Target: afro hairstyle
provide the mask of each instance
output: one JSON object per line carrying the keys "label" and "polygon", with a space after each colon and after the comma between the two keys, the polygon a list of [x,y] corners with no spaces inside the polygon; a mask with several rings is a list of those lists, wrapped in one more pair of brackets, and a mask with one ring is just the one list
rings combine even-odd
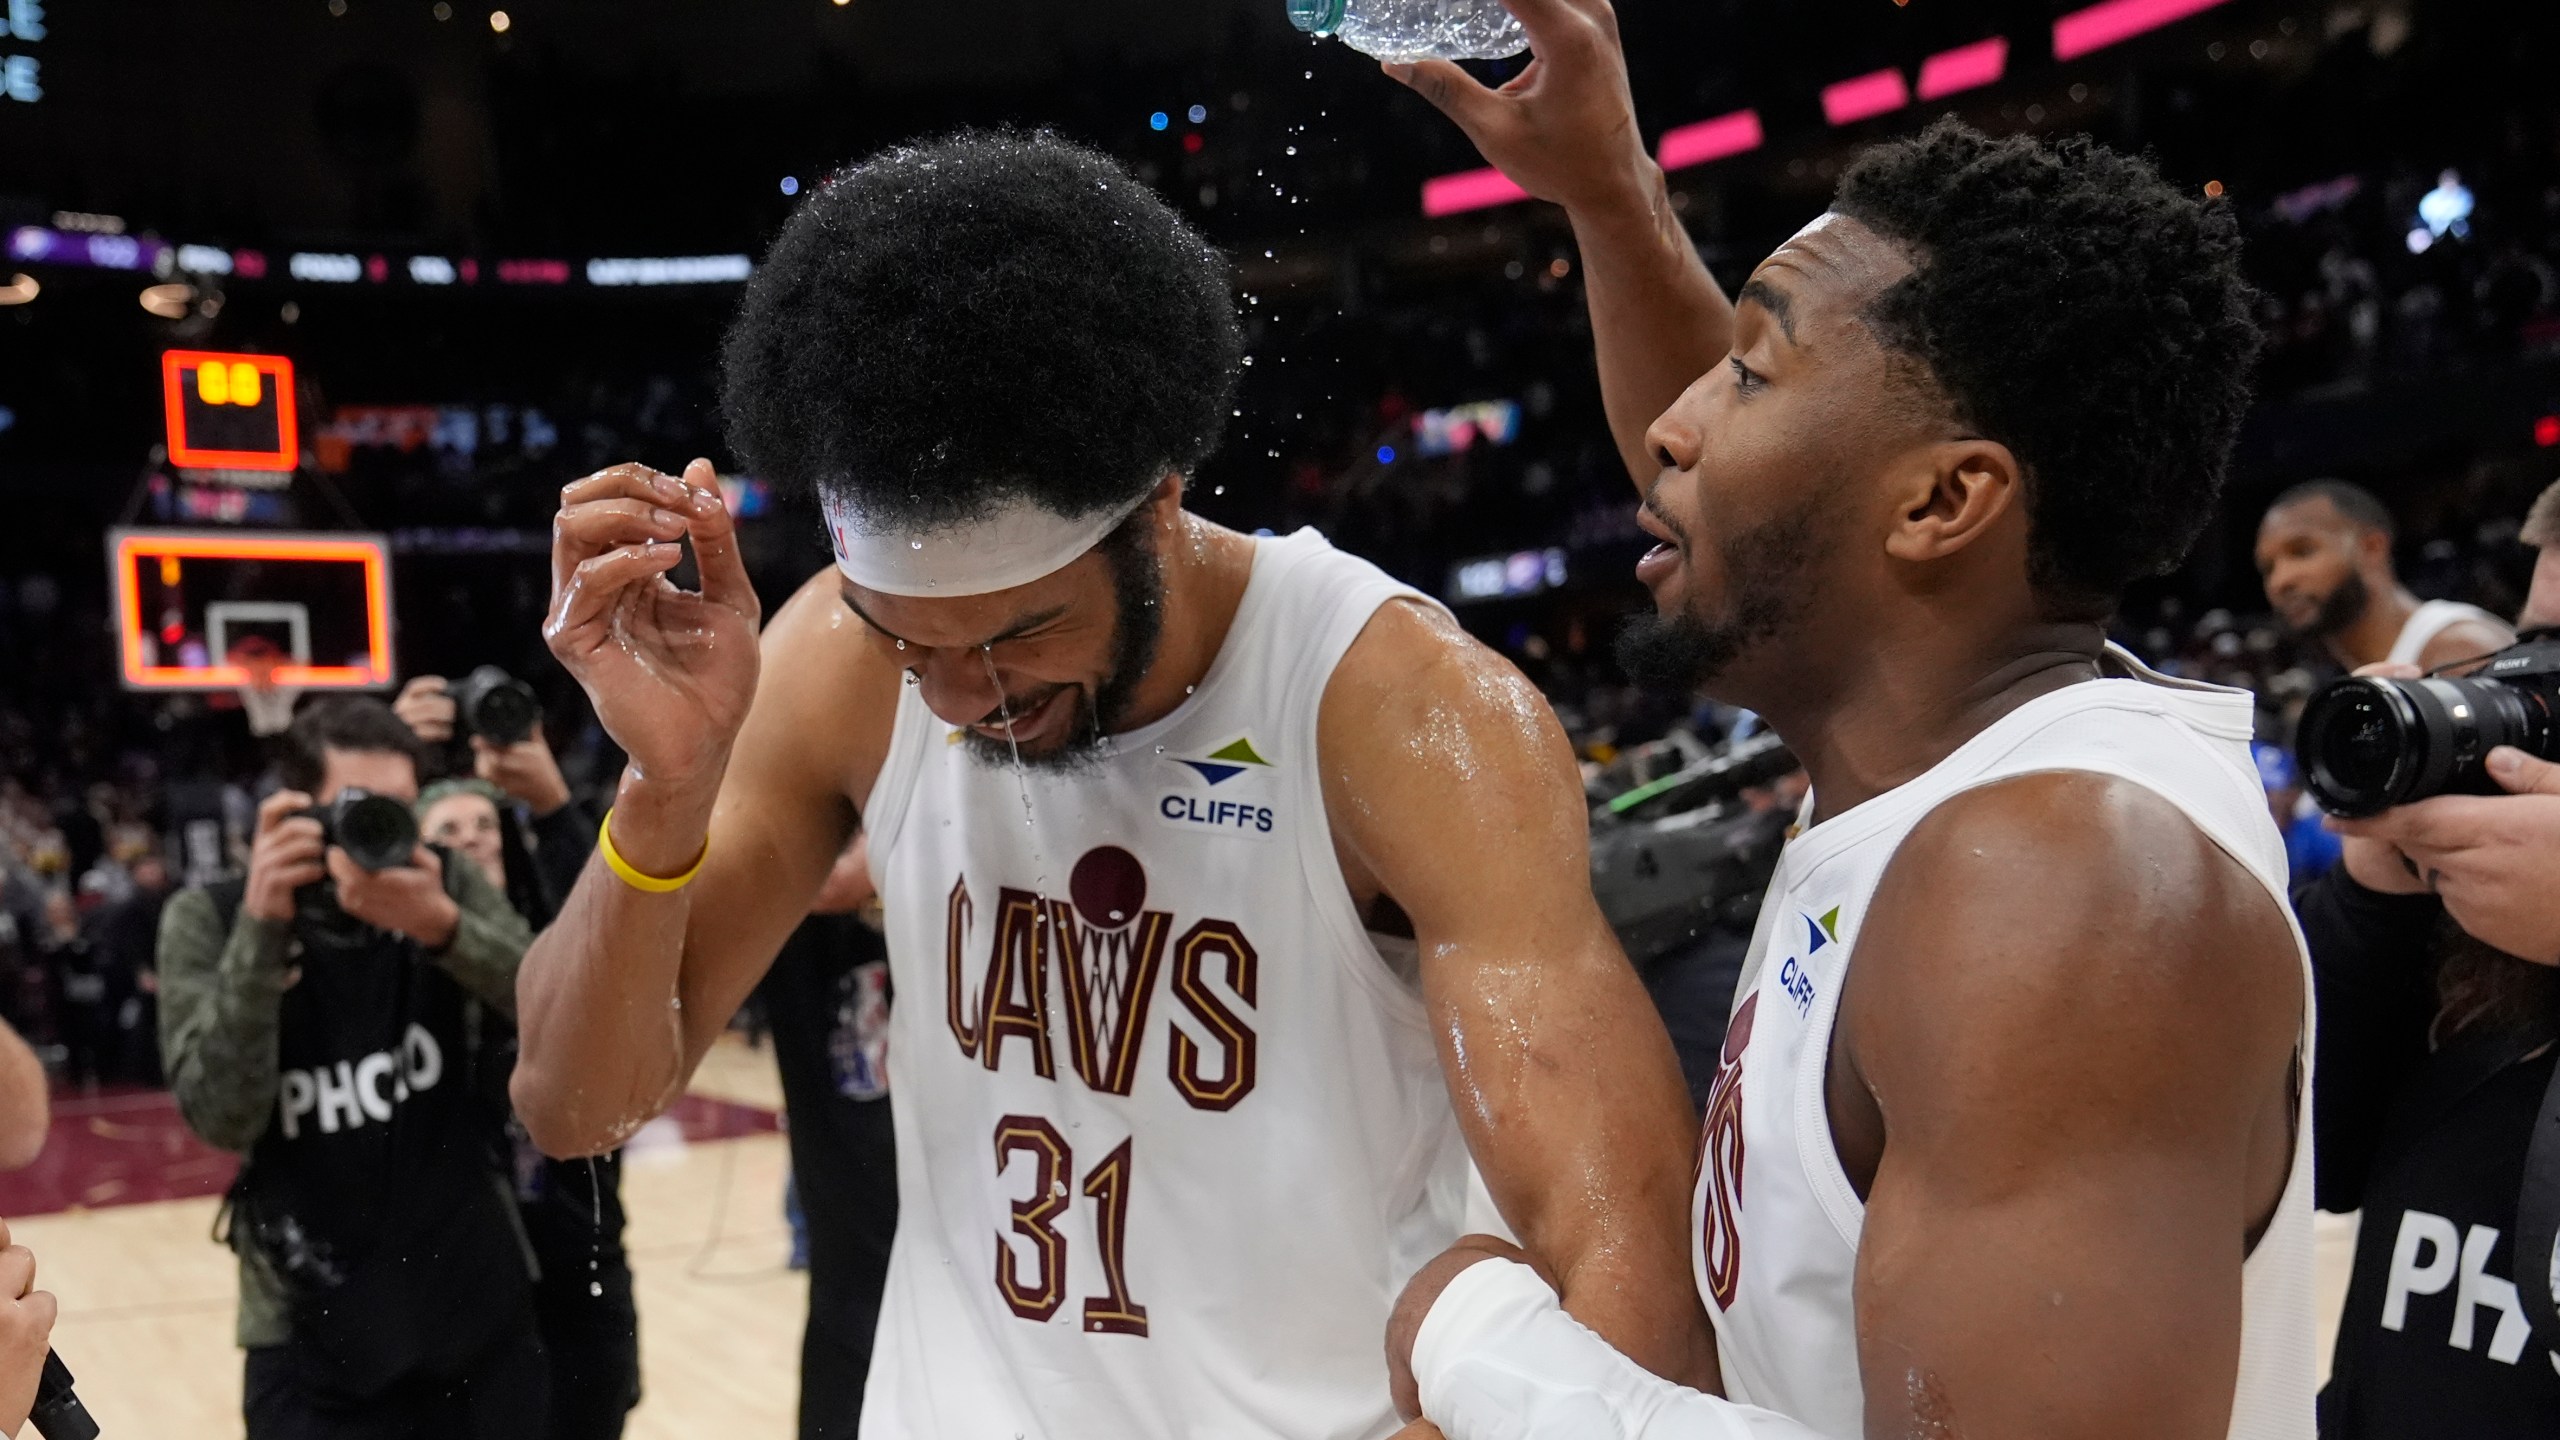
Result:
{"label": "afro hairstyle", "polygon": [[1907,248],[1915,270],[1872,301],[1865,318],[1886,346],[1922,364],[1963,425],[2012,449],[2026,470],[2031,580],[2046,610],[2062,618],[2100,618],[2112,611],[2128,583],[2176,567],[2214,510],[2245,408],[2261,335],[2252,317],[2256,296],[2241,276],[2239,227],[2227,204],[2191,197],[2165,182],[2149,163],[2076,135],[2049,142],[2027,136],[1994,139],[1945,118],[1918,134],[1869,149],[1844,172],[1832,208]]}
{"label": "afro hairstyle", "polygon": [[981,516],[997,503],[1024,498],[1071,519],[1134,501],[1169,472],[1190,473],[1217,448],[1236,382],[1242,346],[1226,260],[1168,206],[1104,155],[1046,133],[968,132],[880,153],[831,175],[796,210],[751,282],[724,343],[722,407],[729,445],[745,467],[791,494],[825,493],[879,523],[927,530]]}

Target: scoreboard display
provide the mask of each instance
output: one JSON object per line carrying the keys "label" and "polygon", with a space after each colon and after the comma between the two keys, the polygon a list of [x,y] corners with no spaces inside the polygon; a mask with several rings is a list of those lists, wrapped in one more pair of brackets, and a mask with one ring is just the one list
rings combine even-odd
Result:
{"label": "scoreboard display", "polygon": [[169,463],[187,469],[290,472],[300,459],[292,361],[281,356],[172,350],[164,353],[162,365]]}

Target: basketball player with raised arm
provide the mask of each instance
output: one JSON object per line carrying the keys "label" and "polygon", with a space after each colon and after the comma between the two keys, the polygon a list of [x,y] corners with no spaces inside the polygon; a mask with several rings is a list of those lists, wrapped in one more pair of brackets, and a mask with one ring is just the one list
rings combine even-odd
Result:
{"label": "basketball player with raised arm", "polygon": [[[1434,605],[1309,533],[1258,541],[1185,512],[1184,483],[1217,442],[1241,358],[1226,264],[1175,214],[1106,159],[1049,137],[995,134],[895,150],[841,172],[802,204],[750,286],[725,353],[729,438],[760,476],[817,493],[839,558],[763,627],[708,465],[674,478],[623,465],[568,486],[558,521],[551,642],[631,758],[595,861],[527,961],[515,1101],[532,1135],[555,1155],[610,1148],[671,1101],[814,896],[859,821],[884,903],[895,992],[889,1052],[901,1207],[861,1433],[868,1437],[1375,1437],[1396,1429],[1379,1337],[1403,1281],[1460,1234],[1470,1149],[1499,1208],[1587,1324],[1662,1373],[1700,1379],[1713,1364],[1697,1297],[1639,1282],[1681,1261],[1692,1120],[1667,1038],[1589,894],[1583,793],[1565,738],[1537,692]],[[699,592],[667,581],[686,535],[699,558]]]}
{"label": "basketball player with raised arm", "polygon": [[2123,586],[2176,564],[2215,504],[2256,345],[2233,216],[2088,140],[1988,139],[1949,121],[1872,150],[1845,170],[1832,208],[1762,261],[1728,307],[1691,247],[1638,140],[1605,0],[1514,0],[1539,59],[1500,92],[1436,64],[1402,72],[1526,190],[1564,204],[1579,234],[1610,416],[1644,493],[1640,522],[1662,542],[1638,567],[1658,606],[1621,645],[1633,673],[1759,711],[1805,762],[1809,807],[1769,886],[1708,1109],[1692,1221],[1693,1266],[1648,1278],[1706,1299],[1719,1341],[1721,1397],[1653,1377],[1558,1308],[1546,1278],[1495,1242],[1471,1241],[1425,1270],[1400,1306],[1390,1346],[1411,1361],[1399,1395],[1456,1439],[1606,1436],[1781,1440],[2307,1440],[2313,1431],[2307,964],[2285,897],[2286,861],[2251,768],[2249,696],[2161,679],[2103,638]]}

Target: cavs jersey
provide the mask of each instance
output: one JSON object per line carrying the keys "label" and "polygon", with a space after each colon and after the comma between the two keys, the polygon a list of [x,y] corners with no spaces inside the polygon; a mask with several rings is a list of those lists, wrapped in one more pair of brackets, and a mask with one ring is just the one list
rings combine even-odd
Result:
{"label": "cavs jersey", "polygon": [[[1920,777],[1807,830],[1787,847],[1766,895],[1710,1100],[1693,1215],[1694,1275],[1714,1321],[1729,1396],[1794,1418],[1825,1437],[1864,1434],[1853,1286],[1864,1209],[1831,1144],[1824,1080],[1834,1022],[1869,900],[1901,842],[1934,807],[1966,790],[2037,771],[2086,771],[2126,779],[2164,797],[2260,881],[2291,924],[2286,859],[2251,759],[2252,703],[2244,693],[2163,680],[2111,648],[2105,678],[2070,686],[2021,705]],[[2244,1264],[2241,1356],[2229,1432],[2233,1440],[2307,1440],[2313,1433],[2315,1353],[2311,1215],[2311,1147],[2306,1085],[2290,1176],[2271,1224]],[[2310,1055],[2310,979],[2305,958],[2302,1056]]]}
{"label": "cavs jersey", "polygon": [[1469,1170],[1419,1000],[1366,935],[1336,862],[1319,776],[1317,713],[1331,671],[1380,605],[1413,593],[1309,531],[1258,544],[1251,579],[1221,651],[1194,693],[1160,722],[1114,737],[1097,763],[1060,772],[989,763],[906,690],[883,773],[863,809],[886,916],[896,1002],[889,1023],[901,1211],[861,1434],[868,1440],[1274,1436],[1358,1440],[1395,1431],[1381,1344],[1388,1312],[1405,1279],[1458,1235]]}

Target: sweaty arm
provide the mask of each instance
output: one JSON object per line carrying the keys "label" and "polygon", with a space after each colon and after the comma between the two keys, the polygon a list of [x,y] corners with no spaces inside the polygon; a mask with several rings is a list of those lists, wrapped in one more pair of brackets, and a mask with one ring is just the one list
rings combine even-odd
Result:
{"label": "sweaty arm", "polygon": [[[627,833],[708,835],[660,845],[665,853],[703,854],[702,872],[689,886],[669,894],[646,894],[617,878],[600,854],[590,857],[559,916],[528,951],[518,983],[522,1051],[510,1091],[531,1136],[547,1154],[566,1156],[608,1151],[672,1102],[799,921],[855,828],[854,785],[868,783],[885,752],[899,688],[896,668],[876,656],[863,623],[844,609],[830,570],[803,587],[766,628],[753,703],[727,757],[707,818],[691,796],[656,794],[646,776],[626,775],[612,824],[618,845]],[[679,859],[643,873],[681,871]]]}
{"label": "sweaty arm", "polygon": [[1420,948],[1422,990],[1459,1121],[1493,1198],[1525,1247],[1559,1277],[1567,1310],[1659,1374],[1712,1385],[1715,1365],[1701,1306],[1688,1285],[1685,1236],[1696,1124],[1666,1031],[1590,894],[1586,801],[1568,744],[1543,696],[1440,612],[1398,602],[1381,608],[1333,674],[1322,704],[1319,739],[1328,812],[1344,859],[1410,916]]}
{"label": "sweaty arm", "polygon": [[[2243,1258],[2272,1213],[2290,1165],[2293,1060],[2303,1002],[2298,960],[2276,899],[2162,799],[2123,781],[2066,772],[1989,785],[1942,805],[1905,841],[1862,922],[1829,1065],[1832,1135],[1867,1200],[1855,1292],[1867,1437],[1962,1436],[1970,1440],[2219,1440],[2227,1433],[2240,1353]],[[1811,1429],[1628,1373],[1531,1290],[1524,1266],[1481,1263],[1451,1281],[1423,1325],[1413,1356],[1425,1412],[1454,1440],[1567,1435],[1813,1440]]]}

